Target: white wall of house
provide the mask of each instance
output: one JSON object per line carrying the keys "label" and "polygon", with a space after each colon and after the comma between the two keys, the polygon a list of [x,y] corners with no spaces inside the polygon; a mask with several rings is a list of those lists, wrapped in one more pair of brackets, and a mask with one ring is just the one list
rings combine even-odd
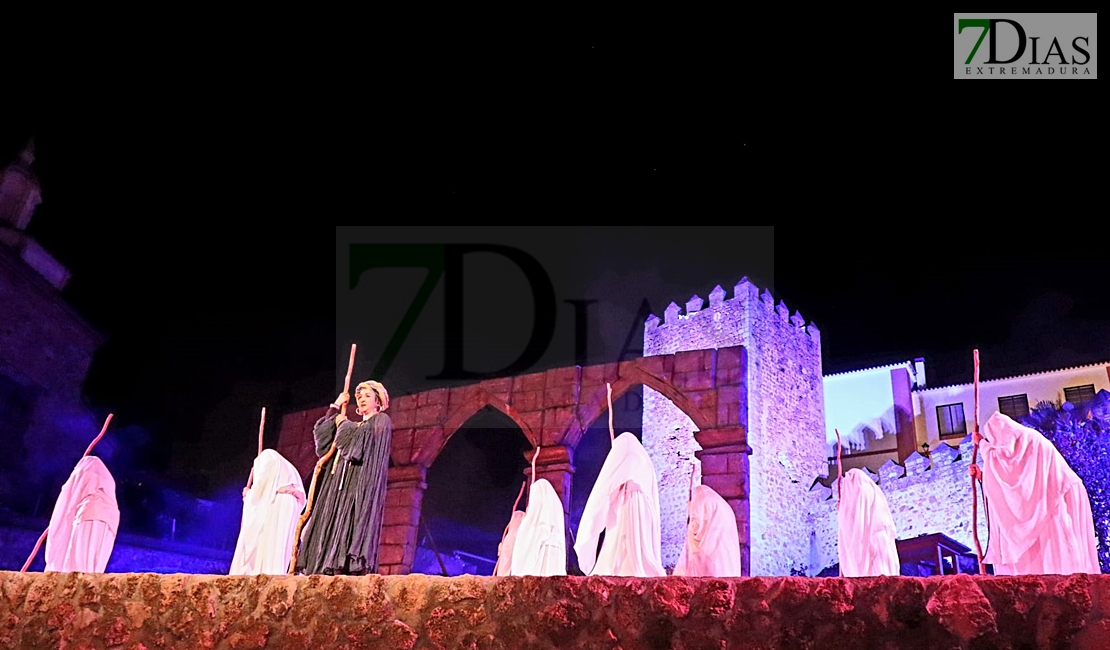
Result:
{"label": "white wall of house", "polygon": [[[924,361],[909,361],[823,376],[826,425],[826,440],[829,458],[835,458],[837,447],[836,430],[840,432],[842,448],[842,461],[845,471],[855,467],[866,467],[876,472],[888,459],[898,460],[894,395],[891,370],[907,369],[914,385],[919,386],[924,382]],[[867,454],[854,457],[853,454]]]}
{"label": "white wall of house", "polygon": [[[1029,410],[1033,409],[1039,401],[1065,402],[1065,388],[1092,385],[1095,393],[1110,389],[1110,362],[1091,365],[1048,371],[1026,375],[983,381],[979,382],[980,412],[979,417],[980,427],[1000,406],[999,398],[1027,395]],[[954,445],[969,434],[974,425],[974,387],[972,383],[921,389],[914,391],[914,418],[918,444],[926,442],[934,449],[941,440]],[[948,407],[955,404],[961,405],[964,422],[964,433],[942,438],[938,418],[938,407]],[[946,412],[960,409],[945,408]]]}

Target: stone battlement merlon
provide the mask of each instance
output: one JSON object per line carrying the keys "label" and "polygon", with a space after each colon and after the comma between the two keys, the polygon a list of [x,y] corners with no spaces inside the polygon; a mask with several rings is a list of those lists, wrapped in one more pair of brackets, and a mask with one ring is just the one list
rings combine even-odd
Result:
{"label": "stone battlement merlon", "polygon": [[728,298],[725,290],[719,284],[709,293],[709,310],[704,310],[705,300],[696,294],[685,302],[684,308],[672,301],[667,307],[662,319],[652,313],[645,321],[645,330],[650,331],[663,327],[678,325],[704,312],[711,312],[738,306],[742,309],[761,308],[765,313],[776,313],[783,323],[792,326],[798,333],[807,335],[816,345],[820,346],[820,331],[814,323],[806,321],[797,309],[792,314],[784,301],[780,300],[776,306],[773,296],[765,287],[761,294],[759,288],[745,276],[735,285],[732,298]]}

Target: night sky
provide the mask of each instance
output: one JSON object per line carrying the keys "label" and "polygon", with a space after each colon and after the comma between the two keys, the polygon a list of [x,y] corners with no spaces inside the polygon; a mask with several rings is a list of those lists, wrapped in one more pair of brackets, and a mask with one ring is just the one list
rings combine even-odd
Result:
{"label": "night sky", "polygon": [[[745,275],[821,328],[826,374],[925,356],[930,386],[971,381],[971,349],[980,348],[983,378],[1110,359],[1110,302],[1105,297],[1105,260],[1081,238],[960,232],[911,217],[864,217],[844,203],[818,211],[804,189],[778,190],[807,165],[793,167],[759,108],[725,101],[726,89],[703,83],[660,45],[634,66],[618,47],[585,37],[565,45],[565,64],[543,84],[523,84],[516,94],[483,77],[463,96],[455,83],[417,95],[399,95],[372,114],[353,101],[283,102],[277,90],[156,84],[80,114],[43,111],[4,133],[2,158],[9,162],[34,134],[44,199],[28,231],[74,273],[65,295],[109,340],[94,360],[82,400],[98,417],[115,412],[114,427],[136,431],[125,469],[213,499],[239,492],[253,456],[260,406],[268,407],[267,446],[276,445],[279,414],[327,404],[339,390],[345,348],[360,343],[356,379],[368,376],[423,277],[415,270],[377,270],[353,292],[361,314],[378,309],[370,324],[337,326],[335,223],[365,224],[353,239],[367,243],[500,244],[534,256],[553,283],[556,321],[549,347],[530,372],[576,363],[574,300],[589,300],[586,362],[609,363],[643,342],[639,310],[646,300],[655,314],[720,285],[728,291]],[[518,268],[489,254],[468,263],[465,289],[466,367],[491,372],[512,363],[533,330],[531,290]],[[432,379],[443,367],[445,299],[442,279],[383,380],[394,396],[467,381]],[[510,506],[520,486],[521,440],[510,435],[483,458],[513,458],[480,474]],[[758,221],[762,216],[778,227],[686,226],[686,222]],[[638,427],[639,417],[618,416],[618,431]],[[471,422],[471,428],[504,429],[505,423]],[[452,452],[464,458],[482,442]]]}

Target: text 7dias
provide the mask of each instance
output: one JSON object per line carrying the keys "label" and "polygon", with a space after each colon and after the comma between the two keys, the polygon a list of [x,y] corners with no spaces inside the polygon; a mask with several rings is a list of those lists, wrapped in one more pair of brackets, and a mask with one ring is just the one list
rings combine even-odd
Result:
{"label": "text 7dias", "polygon": [[[984,29],[964,64],[969,65],[988,32],[990,33],[990,59],[985,63],[992,64],[1005,64],[1014,62],[1023,55],[1026,45],[1026,32],[1018,22],[1007,19],[959,19],[958,28],[960,34],[965,28],[980,27]],[[1018,50],[1010,59],[1003,61],[997,60],[996,49],[995,26],[999,23],[1008,23],[1016,29],[1019,41]],[[1059,56],[1061,65],[1069,65],[1061,50],[1058,40],[1054,37],[1043,62],[1037,62],[1037,40],[1041,37],[1030,37],[1032,44],[1032,59],[1029,64],[1047,64],[1050,56]],[[1072,42],[1072,47],[1085,56],[1084,60],[1078,62],[1073,55],[1071,65],[1084,65],[1090,60],[1089,53],[1077,44],[1081,40],[1089,45],[1088,37],[1076,37]]]}

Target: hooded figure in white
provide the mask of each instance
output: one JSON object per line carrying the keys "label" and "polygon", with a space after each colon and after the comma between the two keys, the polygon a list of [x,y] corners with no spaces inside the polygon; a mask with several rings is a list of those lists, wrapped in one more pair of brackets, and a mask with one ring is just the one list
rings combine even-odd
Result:
{"label": "hooded figure in white", "polygon": [[982,483],[988,517],[989,537],[983,563],[993,564],[995,575],[1100,574],[1093,517],[1088,494],[1081,480],[1052,443],[1036,430],[1022,425],[997,410],[984,425],[980,443]]}
{"label": "hooded figure in white", "polygon": [[531,485],[526,512],[516,533],[515,543],[512,549],[511,576],[566,576],[566,550],[564,512],[562,502],[549,481],[540,478]]}
{"label": "hooded figure in white", "polygon": [[685,544],[672,574],[678,576],[711,577],[742,577],[740,545],[735,512],[732,508],[716,491],[705,485],[699,485],[693,488],[688,508],[689,518]]}
{"label": "hooded figure in white", "polygon": [[896,528],[885,495],[871,477],[859,469],[853,468],[842,476],[840,488],[841,500],[837,511],[838,523],[838,548],[840,573],[841,577],[900,576],[900,563],[896,543]]}
{"label": "hooded figure in white", "polygon": [[515,542],[520,525],[525,516],[525,512],[520,510],[514,510],[510,520],[503,533],[502,540],[498,547],[498,560],[494,568],[493,576],[507,576],[512,575],[511,568],[513,553]]}
{"label": "hooded figure in white", "polygon": [[[612,448],[601,469],[584,509],[574,546],[581,570],[587,575],[599,575],[641,577],[657,577],[666,575],[661,562],[661,534],[660,511],[656,473],[652,461],[638,439],[631,432],[624,432],[613,441]],[[606,535],[599,554],[596,546],[603,530]]]}
{"label": "hooded figure in white", "polygon": [[297,522],[306,502],[306,494],[300,474],[293,465],[274,449],[265,449],[256,457],[252,471],[252,484],[246,493],[240,534],[228,575],[287,574],[291,559]]}
{"label": "hooded figure in white", "polygon": [[77,464],[62,489],[50,521],[45,549],[45,571],[103,573],[113,550],[120,517],[116,496],[116,487],[114,479],[100,458],[86,455]]}

